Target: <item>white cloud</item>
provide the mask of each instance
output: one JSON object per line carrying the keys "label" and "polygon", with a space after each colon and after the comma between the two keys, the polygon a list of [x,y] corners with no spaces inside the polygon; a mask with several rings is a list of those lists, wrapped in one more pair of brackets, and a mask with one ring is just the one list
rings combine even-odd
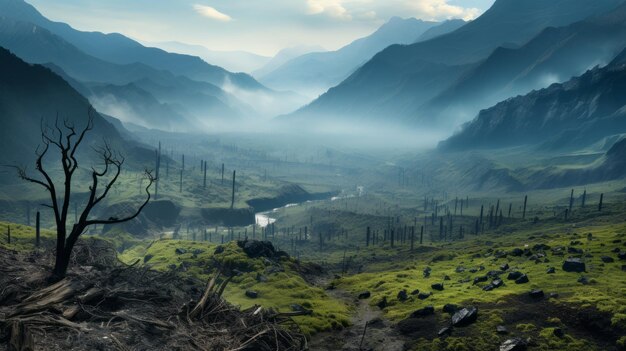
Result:
{"label": "white cloud", "polygon": [[352,16],[343,4],[344,0],[307,0],[308,12],[309,14],[314,15],[323,14],[336,19],[345,20],[351,20]]}
{"label": "white cloud", "polygon": [[421,0],[417,1],[404,1],[407,5],[415,10],[417,16],[424,17],[428,19],[459,18],[466,20],[473,20],[480,15],[481,11],[475,8],[467,8],[448,4],[446,0]]}
{"label": "white cloud", "polygon": [[196,12],[205,17],[215,20],[225,22],[231,21],[232,17],[219,11],[212,7],[198,4],[194,4],[193,7]]}

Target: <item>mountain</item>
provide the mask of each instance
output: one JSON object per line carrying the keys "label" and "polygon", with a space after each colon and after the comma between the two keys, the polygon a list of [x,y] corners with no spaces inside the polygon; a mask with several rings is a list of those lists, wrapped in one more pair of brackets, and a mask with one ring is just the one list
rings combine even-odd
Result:
{"label": "mountain", "polygon": [[481,111],[477,117],[466,125],[459,133],[440,143],[439,148],[446,151],[476,149],[487,149],[527,145],[540,146],[545,149],[581,149],[606,137],[626,132],[626,49],[616,59],[604,68],[595,68],[576,78],[562,84],[554,84],[547,88],[504,101],[488,109]]}
{"label": "mountain", "polygon": [[85,32],[76,30],[64,23],[50,21],[38,12],[34,7],[22,0],[0,0],[0,14],[5,17],[20,21],[32,23],[53,33],[87,54],[105,61],[121,65],[127,65],[137,63],[144,64],[159,70],[166,70],[176,75],[184,75],[194,79],[204,80],[220,87],[227,80],[243,89],[265,89],[255,79],[248,75],[239,73],[231,73],[220,67],[209,64],[194,56],[169,53],[161,49],[145,47],[139,43],[120,34],[116,33],[106,34],[98,32]]}
{"label": "mountain", "polygon": [[[0,155],[0,164],[30,165],[34,160],[36,147],[41,144],[41,123],[53,126],[57,115],[61,124],[64,120],[74,124],[79,128],[87,121],[90,104],[88,100],[81,95],[60,77],[47,68],[39,65],[31,65],[25,62],[7,50],[0,47],[0,116],[2,116],[2,127],[0,133],[3,151]],[[141,147],[133,142],[123,138],[112,124],[108,122],[98,113],[94,112],[94,130],[85,137],[86,145],[96,143],[105,139],[125,154],[136,154]],[[11,174],[11,179],[16,178]]]}
{"label": "mountain", "polygon": [[427,30],[437,25],[437,22],[425,22],[414,18],[406,19],[394,17],[369,36],[359,39],[336,51],[311,53],[297,57],[285,63],[275,70],[260,77],[260,81],[264,84],[275,89],[296,91],[309,96],[314,97],[340,82],[379,51],[392,44],[407,44],[412,42]]}
{"label": "mountain", "polygon": [[607,12],[621,4],[622,0],[587,1],[583,0],[557,0],[548,2],[540,0],[497,0],[492,7],[475,20],[450,33],[426,41],[408,45],[392,45],[376,55],[344,81],[310,104],[288,117],[298,120],[323,118],[334,119],[371,119],[405,121],[414,125],[422,118],[428,117],[421,114],[420,107],[449,87],[465,73],[487,57],[497,48],[503,46],[520,46],[548,27],[568,25],[594,15]]}
{"label": "mountain", "polygon": [[543,88],[555,82],[562,82],[579,75],[596,65],[607,65],[626,45],[626,3],[613,11],[559,28],[549,27],[519,48],[509,48],[499,47],[485,60],[465,74],[453,85],[428,104],[425,109],[430,119],[436,119],[440,122],[450,122],[458,113],[474,116],[480,109],[488,107],[509,97],[527,93],[534,89]]}
{"label": "mountain", "polygon": [[256,70],[252,71],[252,75],[258,78],[266,75],[278,68],[293,58],[314,52],[325,52],[326,50],[322,47],[318,45],[300,45],[297,46],[285,48],[281,50],[268,62],[262,67]]}
{"label": "mountain", "polygon": [[201,57],[205,62],[210,62],[232,72],[252,72],[261,68],[268,63],[273,58],[244,51],[221,51],[211,50],[201,45],[195,45],[172,41],[167,42],[153,43],[146,43],[147,45],[157,47],[172,53],[179,53]]}
{"label": "mountain", "polygon": [[419,42],[429,40],[434,38],[454,31],[468,23],[461,19],[453,19],[451,20],[447,20],[442,22],[442,23],[427,30],[419,36],[415,42]]}

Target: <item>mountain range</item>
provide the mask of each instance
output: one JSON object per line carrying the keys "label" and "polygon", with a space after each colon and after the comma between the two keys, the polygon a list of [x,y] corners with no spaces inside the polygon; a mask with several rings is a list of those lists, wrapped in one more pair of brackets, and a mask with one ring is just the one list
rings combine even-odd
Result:
{"label": "mountain range", "polygon": [[283,119],[295,121],[327,119],[362,120],[376,120],[424,127],[437,122],[429,119],[432,111],[425,112],[421,109],[428,102],[448,90],[458,81],[476,68],[499,48],[515,49],[520,47],[550,27],[563,27],[590,17],[611,11],[624,2],[620,0],[585,1],[581,0],[560,0],[547,2],[539,0],[518,1],[512,0],[497,0],[491,8],[478,18],[447,34],[409,45],[393,45],[381,51],[342,82],[308,105]]}
{"label": "mountain range", "polygon": [[[292,59],[270,72],[259,76],[260,81],[270,87],[281,90],[293,90],[309,96],[315,97],[329,88],[339,83],[378,52],[392,44],[411,44],[427,31],[441,25],[439,23],[419,20],[414,18],[404,19],[397,17],[393,17],[371,35],[357,40],[335,51],[309,53]],[[449,25],[441,26],[443,30],[454,28]]]}

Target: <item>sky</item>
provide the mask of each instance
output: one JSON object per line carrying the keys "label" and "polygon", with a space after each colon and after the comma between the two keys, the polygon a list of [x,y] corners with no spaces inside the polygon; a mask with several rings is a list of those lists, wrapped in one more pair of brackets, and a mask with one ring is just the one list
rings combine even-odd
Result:
{"label": "sky", "polygon": [[45,16],[53,20],[65,22],[80,30],[111,32],[118,32],[145,43],[154,43],[174,41],[205,46],[210,50],[227,51],[243,50],[271,57],[281,49],[301,45],[318,45],[328,50],[335,50],[356,39],[370,34],[393,16],[410,17],[427,20],[442,20],[454,18],[474,19],[491,6],[495,0],[53,0],[25,0],[37,8]]}

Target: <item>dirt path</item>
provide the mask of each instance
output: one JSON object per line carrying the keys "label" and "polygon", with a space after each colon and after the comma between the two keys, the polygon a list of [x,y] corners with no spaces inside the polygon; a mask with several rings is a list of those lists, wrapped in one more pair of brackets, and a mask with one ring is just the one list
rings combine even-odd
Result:
{"label": "dirt path", "polygon": [[[391,323],[383,318],[383,313],[376,307],[369,306],[369,300],[359,300],[346,291],[337,288],[337,289],[327,291],[328,295],[336,299],[342,300],[352,307],[353,313],[351,320],[352,325],[340,331],[336,331],[321,333],[314,336],[309,344],[311,350],[331,351],[332,350],[369,350],[400,351],[404,350],[405,339],[393,329]],[[367,323],[367,329],[364,338],[363,333]]]}

